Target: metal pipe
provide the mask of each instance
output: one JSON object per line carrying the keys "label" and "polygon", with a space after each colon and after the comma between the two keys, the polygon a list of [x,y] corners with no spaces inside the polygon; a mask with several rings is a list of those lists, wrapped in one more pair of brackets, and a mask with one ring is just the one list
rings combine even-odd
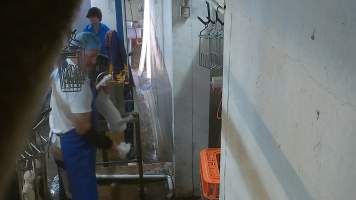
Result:
{"label": "metal pipe", "polygon": [[129,163],[136,163],[139,161],[136,159],[131,159],[133,160],[116,161],[111,161],[97,162],[96,165],[102,165],[107,166],[111,165],[114,166],[121,165],[125,165],[125,166]]}
{"label": "metal pipe", "polygon": [[138,166],[138,170],[140,182],[140,199],[143,200],[145,199],[144,188],[143,176],[144,176],[143,166],[142,151],[141,134],[140,121],[139,114],[137,113],[132,114],[136,120],[135,124],[135,128],[136,134],[135,134],[137,154]]}
{"label": "metal pipe", "polygon": [[[171,176],[169,175],[143,175],[143,180],[146,182],[167,181],[168,192],[166,196],[168,199],[172,199],[173,197],[174,192],[173,187],[173,181]],[[97,174],[96,177],[99,182],[102,180],[107,180],[111,181],[114,180],[118,181],[122,181],[126,183],[129,181],[138,182],[140,181],[140,175],[136,174],[137,175],[120,175],[116,174],[110,175]]]}

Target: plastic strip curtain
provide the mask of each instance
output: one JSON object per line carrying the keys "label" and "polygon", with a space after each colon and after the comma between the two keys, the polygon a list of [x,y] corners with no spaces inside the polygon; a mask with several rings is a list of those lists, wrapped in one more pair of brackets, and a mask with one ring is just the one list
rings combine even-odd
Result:
{"label": "plastic strip curtain", "polygon": [[150,38],[150,31],[151,27],[150,14],[151,16],[150,7],[150,0],[145,0],[144,3],[144,10],[143,29],[143,37],[141,54],[140,58],[139,71],[139,76],[141,76],[145,69],[145,65],[146,63],[146,68],[147,78],[151,79],[151,58],[150,53],[151,55],[150,49],[151,45]]}

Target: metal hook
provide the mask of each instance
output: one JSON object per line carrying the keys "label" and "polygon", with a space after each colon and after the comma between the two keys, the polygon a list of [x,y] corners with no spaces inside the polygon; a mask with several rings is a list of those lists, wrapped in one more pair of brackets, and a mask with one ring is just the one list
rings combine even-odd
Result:
{"label": "metal hook", "polygon": [[203,27],[205,28],[201,30],[199,34],[201,36],[204,31],[208,28],[210,22],[209,21],[205,22],[202,18],[198,16],[198,20],[202,23],[203,23],[205,27]]}
{"label": "metal hook", "polygon": [[216,21],[218,22],[223,26],[224,26],[224,22],[219,18],[218,9],[221,8],[223,8],[219,5],[215,11],[216,17]]}
{"label": "metal hook", "polygon": [[197,17],[200,22],[206,26],[209,24],[209,21],[205,22],[202,18],[198,16],[199,17]]}
{"label": "metal hook", "polygon": [[210,6],[209,2],[206,1],[207,12],[207,16],[206,17],[208,21],[204,21],[201,17],[198,17],[199,21],[205,25],[206,27],[209,23],[216,24],[214,23],[216,22],[211,19]]}
{"label": "metal hook", "polygon": [[26,151],[23,152],[27,155],[27,156],[31,158],[32,157],[34,156]]}
{"label": "metal hook", "polygon": [[207,18],[209,23],[215,24],[216,23],[212,20],[211,19],[210,6],[209,2],[206,1],[207,10],[208,12],[208,16],[205,18]]}
{"label": "metal hook", "polygon": [[30,145],[32,148],[33,149],[36,151],[38,152],[36,153],[41,153],[41,151],[32,143],[30,143]]}

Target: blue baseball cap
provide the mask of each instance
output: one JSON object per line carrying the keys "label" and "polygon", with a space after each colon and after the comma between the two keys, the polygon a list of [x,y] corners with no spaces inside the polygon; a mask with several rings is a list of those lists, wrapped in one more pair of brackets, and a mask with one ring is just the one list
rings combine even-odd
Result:
{"label": "blue baseball cap", "polygon": [[79,42],[79,46],[84,49],[88,50],[95,49],[100,49],[100,43],[99,39],[94,33],[88,32],[80,32],[76,37],[77,42]]}

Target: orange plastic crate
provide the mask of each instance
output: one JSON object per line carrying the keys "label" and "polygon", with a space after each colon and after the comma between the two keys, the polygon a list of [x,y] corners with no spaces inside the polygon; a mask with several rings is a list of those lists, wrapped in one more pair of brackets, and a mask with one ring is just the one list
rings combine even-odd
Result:
{"label": "orange plastic crate", "polygon": [[220,148],[206,148],[208,149],[203,149],[200,153],[200,170],[201,184],[202,198],[208,200],[217,200],[219,199],[219,195],[220,173],[220,156],[221,152]]}

